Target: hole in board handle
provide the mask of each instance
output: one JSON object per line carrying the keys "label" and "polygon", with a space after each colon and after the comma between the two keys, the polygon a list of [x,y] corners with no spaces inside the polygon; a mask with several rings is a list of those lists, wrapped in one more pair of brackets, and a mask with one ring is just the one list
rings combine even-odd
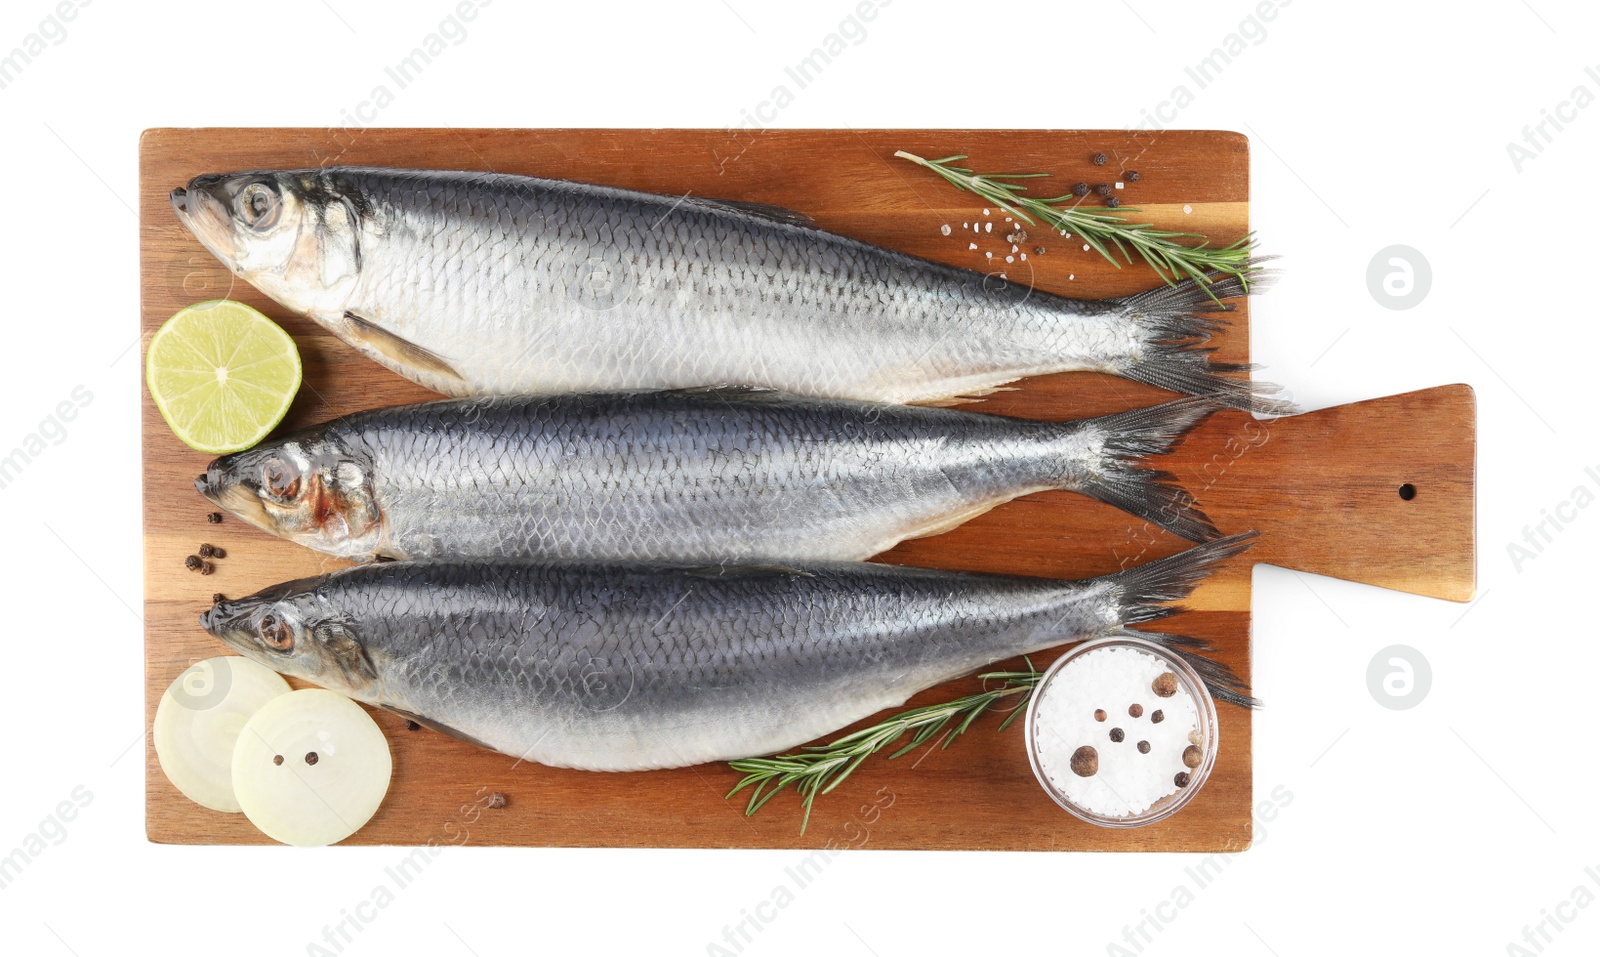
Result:
{"label": "hole in board handle", "polygon": [[1417,494],[1417,489],[1412,483],[1405,483],[1400,485],[1397,491],[1399,496],[1402,500],[1409,501],[1415,498]]}

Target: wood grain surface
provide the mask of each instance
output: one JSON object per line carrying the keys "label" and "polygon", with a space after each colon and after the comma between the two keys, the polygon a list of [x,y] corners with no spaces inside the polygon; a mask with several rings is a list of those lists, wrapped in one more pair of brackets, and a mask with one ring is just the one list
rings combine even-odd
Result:
{"label": "wood grain surface", "polygon": [[[772,203],[803,210],[823,228],[963,267],[986,270],[1009,254],[1003,216],[892,154],[899,148],[933,158],[963,151],[980,171],[1050,171],[1060,183],[1112,181],[1120,169],[1142,173],[1118,195],[1145,220],[1231,242],[1248,231],[1248,144],[1242,135],[1224,132],[1026,131],[419,130],[171,129],[147,131],[141,143],[141,327],[145,340],[178,308],[205,299],[232,297],[257,307],[294,334],[304,360],[305,384],[282,428],[296,428],[363,409],[426,400],[435,396],[369,362],[307,320],[293,316],[220,266],[176,221],[167,193],[200,173],[345,164],[501,171],[564,178],[659,192]],[[807,833],[800,835],[798,802],[787,794],[746,818],[743,797],[723,798],[739,776],[722,764],[625,776],[550,769],[486,752],[374,711],[395,753],[393,784],[383,808],[349,843],[702,847],[826,847],[1232,851],[1248,847],[1252,828],[1251,713],[1223,705],[1217,767],[1188,808],[1163,823],[1125,831],[1081,824],[1046,798],[1029,770],[1019,722],[1000,735],[997,716],[986,716],[948,750],[927,749],[893,761],[874,757],[816,807]],[[1207,639],[1223,662],[1250,676],[1250,567],[1263,562],[1461,601],[1473,594],[1474,406],[1471,389],[1454,385],[1267,422],[1234,411],[1216,415],[1161,464],[1178,474],[1224,531],[1260,530],[1256,549],[1219,570],[1164,629]],[[209,460],[172,437],[146,393],[143,402],[147,723],[168,683],[194,660],[228,652],[195,621],[216,591],[235,597],[277,582],[332,570],[342,564],[232,520],[208,525],[209,506],[191,487]],[[1067,493],[1043,493],[1010,503],[942,536],[904,543],[879,560],[949,568],[1071,578],[1102,574],[1177,552],[1188,544],[1100,503]],[[971,409],[1045,419],[1069,419],[1147,405],[1171,397],[1158,390],[1098,374],[1034,378]],[[1142,265],[1119,269],[1061,236],[1030,228],[1027,261],[1005,266],[1011,277],[1057,293],[1095,299],[1147,289],[1159,281]],[[269,844],[244,818],[194,806],[169,784],[147,745],[147,834],[153,842],[199,844]],[[1248,360],[1248,304],[1241,304],[1218,343],[1222,360]],[[228,550],[210,577],[186,571],[182,563],[204,541]],[[946,700],[977,688],[968,678],[918,694],[911,705]],[[509,797],[506,808],[481,810],[482,797],[495,790]],[[974,222],[996,222],[992,234],[961,230]],[[1089,163],[1095,151],[1112,157],[1105,168]],[[1417,492],[1407,501],[1396,490],[1408,482]],[[1256,688],[1269,705],[1280,689]]]}

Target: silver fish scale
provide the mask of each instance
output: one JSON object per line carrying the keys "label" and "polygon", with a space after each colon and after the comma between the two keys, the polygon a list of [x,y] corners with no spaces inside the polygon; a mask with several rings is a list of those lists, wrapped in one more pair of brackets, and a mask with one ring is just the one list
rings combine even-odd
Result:
{"label": "silver fish scale", "polygon": [[441,356],[465,381],[413,369],[403,370],[425,385],[451,394],[608,391],[731,384],[764,386],[799,393],[908,403],[982,391],[1026,375],[1074,369],[1109,369],[1139,348],[1134,319],[1108,304],[1065,299],[822,232],[684,198],[504,175],[339,169],[325,173],[340,193],[360,196],[362,268],[343,308]]}
{"label": "silver fish scale", "polygon": [[636,770],[775,753],[902,702],[915,692],[999,660],[1100,633],[1116,617],[1115,588],[1105,580],[1076,583],[980,576],[870,565],[815,565],[793,570],[696,571],[647,565],[564,566],[518,563],[488,565],[388,563],[334,574],[295,600],[311,615],[338,621],[363,643],[378,679],[355,696],[428,719],[502,752],[549,765],[600,770]]}
{"label": "silver fish scale", "polygon": [[1016,495],[1082,483],[1100,459],[1102,436],[1092,423],[1038,423],[943,410],[802,399],[767,394],[673,392],[458,400],[358,414],[324,427],[323,434],[368,466],[385,527],[380,553],[399,558],[521,557],[714,561],[857,560]]}

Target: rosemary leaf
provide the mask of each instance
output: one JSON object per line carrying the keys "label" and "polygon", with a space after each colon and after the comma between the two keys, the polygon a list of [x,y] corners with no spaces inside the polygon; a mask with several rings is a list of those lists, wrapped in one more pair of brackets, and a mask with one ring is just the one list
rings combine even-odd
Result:
{"label": "rosemary leaf", "polygon": [[[963,153],[932,161],[900,150],[894,155],[931,170],[959,189],[970,192],[1029,225],[1043,224],[1078,237],[1116,267],[1133,263],[1137,254],[1169,285],[1191,278],[1205,288],[1222,275],[1235,278],[1248,289],[1256,268],[1252,260],[1253,232],[1226,246],[1212,246],[1202,234],[1159,229],[1149,223],[1133,223],[1121,216],[1078,205],[1082,201],[1070,193],[1048,198],[1027,196],[1025,184],[1012,181],[1048,177],[1047,173],[976,174],[972,169],[952,165],[968,157]],[[1124,208],[1122,212],[1139,212],[1138,208]]]}
{"label": "rosemary leaf", "polygon": [[868,758],[910,733],[911,741],[888,756],[895,759],[931,739],[955,722],[940,747],[947,747],[979,717],[1003,700],[1016,698],[1016,707],[1000,726],[1003,731],[1021,712],[1042,674],[1027,660],[1025,671],[993,672],[979,676],[985,682],[1001,682],[1000,686],[948,702],[911,709],[822,745],[809,746],[791,754],[731,761],[730,768],[745,774],[726,797],[752,788],[745,812],[749,817],[785,788],[794,787],[805,810],[800,831],[804,834],[816,796],[831,792]]}

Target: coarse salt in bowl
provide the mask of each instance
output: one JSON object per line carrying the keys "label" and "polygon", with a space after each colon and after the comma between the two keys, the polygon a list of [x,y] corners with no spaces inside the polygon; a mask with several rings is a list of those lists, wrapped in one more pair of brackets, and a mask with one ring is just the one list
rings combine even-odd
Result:
{"label": "coarse salt in bowl", "polygon": [[1030,762],[1041,786],[1055,802],[1081,820],[1106,827],[1132,827],[1164,820],[1190,802],[1209,777],[1218,750],[1218,725],[1214,704],[1200,677],[1184,660],[1156,643],[1136,638],[1114,638],[1083,643],[1061,657],[1043,673],[1028,706],[1025,732]]}

